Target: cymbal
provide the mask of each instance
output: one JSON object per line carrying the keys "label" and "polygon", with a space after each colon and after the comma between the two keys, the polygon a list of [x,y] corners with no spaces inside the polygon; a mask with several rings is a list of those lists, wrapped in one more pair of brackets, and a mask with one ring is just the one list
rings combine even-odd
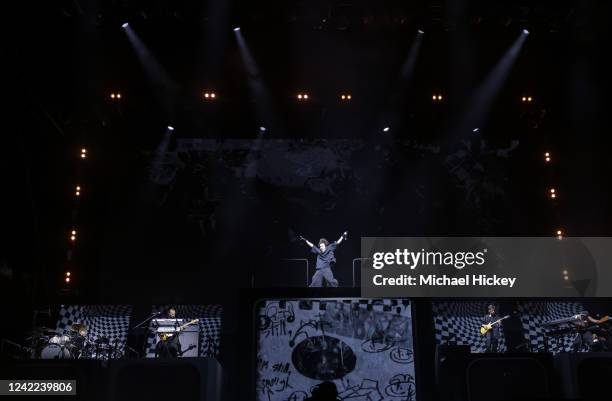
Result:
{"label": "cymbal", "polygon": [[83,324],[74,324],[70,326],[70,330],[73,331],[78,332],[82,330],[87,330],[87,326]]}

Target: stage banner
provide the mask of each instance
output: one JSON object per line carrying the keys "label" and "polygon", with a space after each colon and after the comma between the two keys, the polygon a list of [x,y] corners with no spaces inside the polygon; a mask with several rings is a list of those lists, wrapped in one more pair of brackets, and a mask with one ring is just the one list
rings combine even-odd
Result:
{"label": "stage banner", "polygon": [[565,237],[361,237],[361,296],[366,297],[509,297],[550,297],[569,298],[592,297],[612,297],[612,237]]}
{"label": "stage banner", "polygon": [[273,299],[260,301],[257,307],[258,337],[256,393],[258,401],[348,400],[381,400],[416,401],[416,388],[411,306],[410,301],[403,299],[389,299],[325,298],[321,299]]}

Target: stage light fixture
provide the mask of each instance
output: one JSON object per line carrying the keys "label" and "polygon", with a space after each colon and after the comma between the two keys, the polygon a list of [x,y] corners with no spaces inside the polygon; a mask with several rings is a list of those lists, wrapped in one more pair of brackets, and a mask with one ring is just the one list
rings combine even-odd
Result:
{"label": "stage light fixture", "polygon": [[549,152],[545,152],[545,162],[550,162],[551,160],[551,154]]}
{"label": "stage light fixture", "polygon": [[168,131],[174,131],[174,127],[169,125],[167,127]]}
{"label": "stage light fixture", "polygon": [[300,100],[308,100],[309,97],[307,93],[298,93],[297,95],[297,99]]}
{"label": "stage light fixture", "polygon": [[259,129],[260,133],[261,131],[262,133],[267,131],[267,128],[263,126],[260,126]]}
{"label": "stage light fixture", "polygon": [[521,99],[522,102],[526,102],[527,98],[523,96]]}
{"label": "stage light fixture", "polygon": [[560,230],[560,229],[556,231],[557,238],[561,240],[563,238],[563,234],[564,234],[562,230]]}
{"label": "stage light fixture", "polygon": [[111,93],[110,96],[111,99],[115,99],[116,97],[115,93]]}
{"label": "stage light fixture", "polygon": [[70,283],[71,280],[70,277],[65,277],[65,281],[66,283]]}
{"label": "stage light fixture", "polygon": [[442,100],[442,96],[440,95],[438,95],[438,99],[439,101]]}
{"label": "stage light fixture", "polygon": [[65,273],[66,277],[70,277],[71,276],[71,272],[69,271],[68,271]]}
{"label": "stage light fixture", "polygon": [[209,100],[216,99],[216,93],[214,92],[205,92],[204,94],[204,98]]}
{"label": "stage light fixture", "polygon": [[474,128],[473,131],[473,133],[478,133],[479,132],[479,128]]}
{"label": "stage light fixture", "polygon": [[83,148],[82,147],[80,156],[83,160],[84,159],[87,157],[87,149]]}
{"label": "stage light fixture", "polygon": [[418,29],[417,32],[422,35],[423,33],[424,35],[424,31],[420,29]]}
{"label": "stage light fixture", "polygon": [[435,101],[437,98],[436,94],[435,96],[434,94],[432,97],[432,101],[433,99]]}
{"label": "stage light fixture", "polygon": [[532,102],[532,97],[530,96],[528,97],[527,98],[527,102]]}
{"label": "stage light fixture", "polygon": [[120,26],[124,29],[126,29],[129,25],[129,23],[125,22],[127,23],[124,23]]}
{"label": "stage light fixture", "polygon": [[387,126],[383,128],[383,132],[388,132],[390,131],[390,127],[388,126]]}
{"label": "stage light fixture", "polygon": [[523,29],[522,33],[523,31],[523,35],[524,34],[528,35],[530,33],[527,29]]}
{"label": "stage light fixture", "polygon": [[122,96],[121,93],[117,93],[116,96],[117,99],[121,99]]}
{"label": "stage light fixture", "polygon": [[240,31],[240,27],[237,27],[233,28],[233,31],[236,32]]}

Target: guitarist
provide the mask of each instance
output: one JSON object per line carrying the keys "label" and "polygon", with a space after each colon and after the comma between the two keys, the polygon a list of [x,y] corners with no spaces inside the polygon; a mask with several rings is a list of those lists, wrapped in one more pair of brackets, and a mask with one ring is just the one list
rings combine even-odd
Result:
{"label": "guitarist", "polygon": [[[499,324],[494,324],[490,330],[485,334],[486,346],[486,352],[495,353],[498,351],[499,338],[500,334],[499,328]],[[487,308],[487,314],[483,317],[482,325],[487,325],[499,320],[499,318],[496,312],[496,308],[494,304],[489,304]]]}
{"label": "guitarist", "polygon": [[[156,345],[156,353],[159,358],[175,358],[182,353],[181,346],[178,333],[165,340],[160,339]],[[163,318],[172,319],[177,319],[175,324],[176,328],[180,324],[176,314],[176,310],[172,307],[167,310]]]}

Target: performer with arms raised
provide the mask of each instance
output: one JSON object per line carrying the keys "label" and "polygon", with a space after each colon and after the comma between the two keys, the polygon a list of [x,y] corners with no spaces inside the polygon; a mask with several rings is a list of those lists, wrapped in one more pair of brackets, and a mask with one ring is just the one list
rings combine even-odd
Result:
{"label": "performer with arms raised", "polygon": [[299,237],[311,248],[311,252],[317,254],[316,266],[316,270],[311,282],[310,287],[322,287],[324,283],[328,286],[334,287],[338,287],[338,282],[334,277],[331,267],[336,263],[334,252],[339,244],[344,240],[346,240],[348,233],[345,231],[339,239],[331,243],[324,238],[320,239],[317,246],[303,237]]}

